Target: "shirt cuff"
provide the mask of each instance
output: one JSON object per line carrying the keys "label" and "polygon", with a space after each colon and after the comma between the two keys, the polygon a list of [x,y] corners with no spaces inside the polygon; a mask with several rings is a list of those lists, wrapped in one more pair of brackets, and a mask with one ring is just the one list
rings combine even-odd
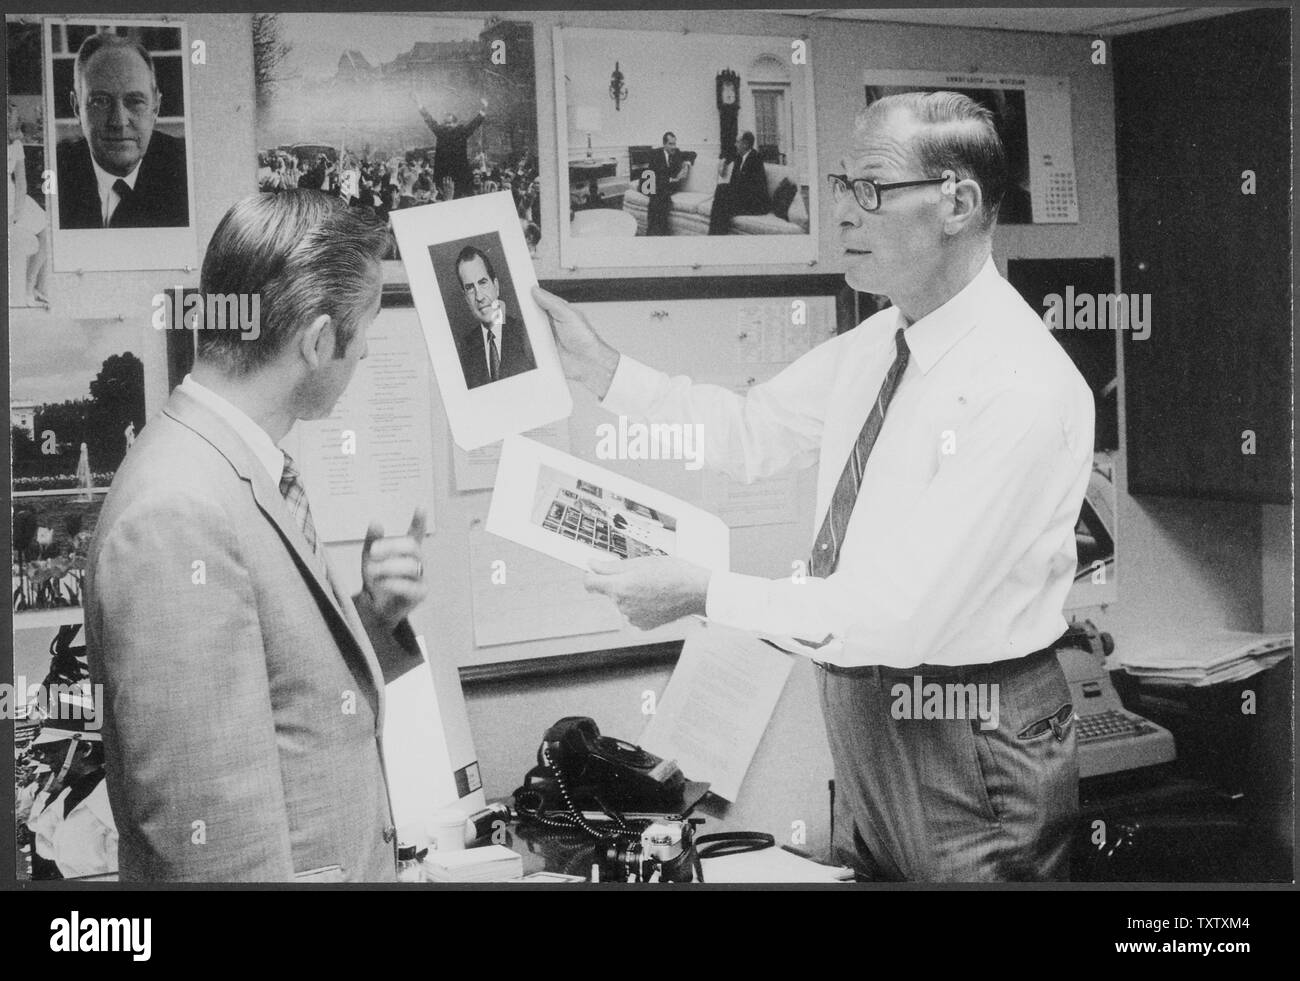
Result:
{"label": "shirt cuff", "polygon": [[601,407],[617,415],[638,416],[644,415],[646,406],[663,377],[662,373],[639,362],[625,354],[621,355],[605,397],[600,403]]}
{"label": "shirt cuff", "polygon": [[724,625],[753,630],[757,621],[756,611],[761,611],[768,580],[757,577],[728,572],[715,572],[711,575],[706,595],[705,613],[708,618]]}

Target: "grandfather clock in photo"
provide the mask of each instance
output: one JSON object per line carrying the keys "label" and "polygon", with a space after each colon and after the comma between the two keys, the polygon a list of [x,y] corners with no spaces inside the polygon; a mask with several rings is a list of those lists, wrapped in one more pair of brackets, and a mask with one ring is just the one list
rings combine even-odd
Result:
{"label": "grandfather clock in photo", "polygon": [[737,138],[738,124],[740,82],[739,75],[728,68],[719,73],[716,78],[717,94],[717,103],[720,119],[720,158],[730,160],[735,156],[734,146]]}

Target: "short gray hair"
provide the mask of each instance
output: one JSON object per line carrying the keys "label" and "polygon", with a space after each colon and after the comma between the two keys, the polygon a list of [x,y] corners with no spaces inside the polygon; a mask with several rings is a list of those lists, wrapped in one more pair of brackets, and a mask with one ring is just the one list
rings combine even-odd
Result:
{"label": "short gray hair", "polygon": [[232,206],[220,221],[208,245],[200,275],[200,292],[205,298],[214,295],[258,296],[261,321],[260,336],[250,344],[237,331],[198,330],[197,345],[199,357],[218,363],[230,374],[248,374],[266,365],[315,317],[328,313],[337,325],[334,357],[342,357],[356,333],[371,296],[369,288],[393,241],[385,221],[368,208],[345,204],[341,199],[315,190],[297,189],[247,196]]}
{"label": "short gray hair", "polygon": [[913,150],[923,173],[938,178],[944,170],[950,170],[960,179],[973,179],[982,191],[983,229],[991,228],[996,220],[1009,180],[1006,152],[996,128],[993,113],[968,96],[951,91],[899,93],[878,99],[859,112],[855,122],[855,134],[895,112],[906,112],[926,128],[913,139]]}

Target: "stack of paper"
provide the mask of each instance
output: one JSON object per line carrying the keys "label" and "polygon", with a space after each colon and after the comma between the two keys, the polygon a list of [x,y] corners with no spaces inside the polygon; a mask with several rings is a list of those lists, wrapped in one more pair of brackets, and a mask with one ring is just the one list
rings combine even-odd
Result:
{"label": "stack of paper", "polygon": [[755,851],[702,859],[705,884],[730,883],[826,883],[852,881],[853,872],[845,867],[823,865],[799,856],[779,847],[774,847]]}
{"label": "stack of paper", "polygon": [[505,846],[496,844],[462,850],[442,852],[430,852],[422,863],[426,880],[438,882],[492,882],[522,878],[522,856]]}
{"label": "stack of paper", "polygon": [[1120,660],[1127,672],[1153,682],[1175,685],[1201,687],[1244,679],[1273,666],[1292,654],[1294,633],[1268,635],[1223,630],[1209,633],[1193,642],[1171,640],[1135,650],[1119,651]]}

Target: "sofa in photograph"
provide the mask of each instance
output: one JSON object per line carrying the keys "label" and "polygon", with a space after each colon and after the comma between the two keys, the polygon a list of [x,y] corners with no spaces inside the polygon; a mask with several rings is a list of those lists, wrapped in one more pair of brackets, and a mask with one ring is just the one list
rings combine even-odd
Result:
{"label": "sofa in photograph", "polygon": [[[789,184],[784,196],[791,199],[784,219],[775,213],[759,215],[739,215],[732,219],[731,234],[756,235],[779,234],[803,235],[809,232],[809,217],[798,187],[795,169],[789,166],[767,163],[765,169],[769,195],[775,202],[783,181]],[[669,220],[672,235],[708,235],[714,190],[718,182],[716,164],[702,155],[682,186],[672,197]],[[623,195],[623,209],[636,219],[638,236],[646,234],[648,197],[633,183]]]}

